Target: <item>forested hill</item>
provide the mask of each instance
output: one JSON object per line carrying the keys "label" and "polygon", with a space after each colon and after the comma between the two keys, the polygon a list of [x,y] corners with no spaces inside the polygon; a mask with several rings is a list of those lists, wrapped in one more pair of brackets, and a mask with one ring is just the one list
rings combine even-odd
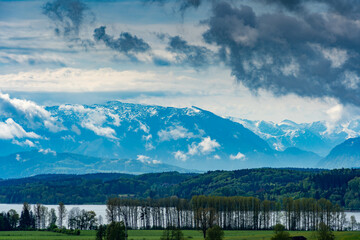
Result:
{"label": "forested hill", "polygon": [[349,209],[360,209],[360,170],[356,169],[323,170],[315,169],[278,169],[265,168],[261,169],[248,169],[232,171],[214,171],[201,174],[184,174],[176,172],[156,173],[138,175],[102,173],[98,174],[74,175],[41,175],[27,178],[6,180],[0,180],[0,203],[21,203],[25,201],[31,203],[56,204],[61,201],[67,204],[74,204],[105,203],[108,197],[120,196],[138,198],[159,198],[173,196],[189,199],[195,195],[240,196],[253,196],[261,199],[280,200],[284,197],[300,198],[304,197],[317,199],[325,198]]}

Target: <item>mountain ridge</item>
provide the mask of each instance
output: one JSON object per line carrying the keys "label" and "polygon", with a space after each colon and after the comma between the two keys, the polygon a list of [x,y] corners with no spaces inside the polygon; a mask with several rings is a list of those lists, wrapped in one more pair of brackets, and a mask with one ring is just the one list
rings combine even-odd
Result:
{"label": "mountain ridge", "polygon": [[[279,124],[263,121],[255,121],[221,117],[209,111],[196,107],[180,108],[138,104],[115,101],[110,101],[104,104],[85,105],[69,104],[47,107],[40,106],[33,102],[9,98],[0,100],[0,110],[4,113],[0,118],[0,141],[2,148],[0,155],[4,156],[15,153],[34,150],[42,152],[69,153],[108,159],[131,159],[140,161],[173,165],[186,169],[197,169],[203,171],[220,169],[225,170],[265,167],[302,167],[305,162],[307,167],[315,167],[320,157],[307,148],[320,145],[324,148],[334,145],[333,139],[323,137],[322,133],[326,132],[327,128],[323,123],[299,124],[289,120],[285,120]],[[346,136],[341,132],[339,136],[335,134],[338,142]],[[354,132],[358,125],[353,124]]]}
{"label": "mountain ridge", "polygon": [[286,119],[278,123],[270,121],[258,120],[251,120],[229,117],[233,121],[238,122],[255,133],[268,142],[270,146],[277,150],[282,151],[289,147],[296,147],[306,151],[310,151],[324,157],[328,155],[332,148],[350,138],[352,138],[360,135],[360,119],[355,119],[345,124],[339,124],[329,129],[328,123],[324,121],[319,121],[308,123],[298,123]]}
{"label": "mountain ridge", "polygon": [[38,151],[31,151],[12,154],[4,157],[0,157],[0,164],[1,178],[5,179],[9,178],[30,177],[35,175],[56,174],[83,174],[106,173],[139,174],[161,172],[177,171],[181,173],[198,172],[197,170],[189,170],[167,164],[133,159],[111,159],[92,157],[71,153],[61,153]]}
{"label": "mountain ridge", "polygon": [[332,149],[330,153],[317,164],[318,167],[330,168],[360,168],[360,137],[356,138],[351,138],[338,145]]}

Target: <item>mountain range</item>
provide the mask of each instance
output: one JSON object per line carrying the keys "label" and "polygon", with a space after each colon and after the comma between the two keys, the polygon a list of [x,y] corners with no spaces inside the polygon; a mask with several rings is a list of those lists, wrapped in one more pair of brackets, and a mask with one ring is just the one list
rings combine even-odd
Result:
{"label": "mountain range", "polygon": [[[355,121],[345,126],[339,126],[330,132],[325,122],[319,122],[300,124],[287,120],[279,123],[220,117],[208,111],[196,107],[178,108],[134,104],[115,101],[100,105],[65,105],[42,107],[30,101],[13,98],[6,94],[0,94],[0,136],[2,168],[10,173],[1,177],[21,177],[44,173],[89,173],[99,171],[106,171],[136,173],[170,171],[186,172],[195,169],[202,171],[221,169],[226,170],[263,167],[360,167],[359,155],[354,156],[349,164],[346,160],[348,156],[341,153],[351,148],[360,149],[356,144],[345,147],[340,147],[360,132],[359,124]],[[340,159],[344,155],[343,160],[334,160],[334,153]],[[341,144],[332,150],[337,144]]]}
{"label": "mountain range", "polygon": [[331,126],[325,121],[320,121],[309,123],[298,123],[288,120],[281,121],[280,123],[276,123],[269,121],[254,121],[230,117],[231,120],[239,123],[252,131],[266,141],[276,150],[283,151],[287,148],[294,147],[307,151],[313,152],[321,156],[325,156],[330,152],[332,148],[350,138],[355,138],[360,136],[360,120],[356,119],[345,123],[341,123]]}
{"label": "mountain range", "polygon": [[175,171],[181,173],[196,172],[196,170],[188,170],[178,167],[158,162],[149,161],[134,159],[111,159],[92,157],[71,153],[62,153],[38,151],[29,151],[27,152],[22,152],[1,157],[0,158],[1,166],[0,164],[1,177],[6,179],[24,177],[43,174],[71,174],[110,173],[119,172],[123,173],[140,174],[144,173],[169,172]]}
{"label": "mountain range", "polygon": [[360,138],[351,138],[333,148],[330,153],[317,164],[318,167],[327,168],[360,168]]}

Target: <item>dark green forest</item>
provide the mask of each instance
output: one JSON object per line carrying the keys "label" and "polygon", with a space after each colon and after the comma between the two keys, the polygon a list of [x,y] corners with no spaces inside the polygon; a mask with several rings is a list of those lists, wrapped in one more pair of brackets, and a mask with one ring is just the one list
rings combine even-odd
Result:
{"label": "dark green forest", "polygon": [[79,175],[41,175],[27,178],[3,180],[0,181],[0,203],[7,203],[40,202],[44,204],[56,204],[61,201],[67,204],[104,204],[109,197],[125,197],[141,199],[152,198],[163,198],[173,196],[188,199],[195,195],[222,196],[234,196],[255,197],[261,200],[279,201],[285,197],[291,197],[295,199],[308,198],[320,199],[324,198],[347,209],[360,210],[360,169],[344,169],[330,170],[308,169],[281,169],[263,168],[261,169],[248,169],[232,171],[212,171],[201,174],[183,174],[175,172],[157,173],[137,175],[106,173]]}

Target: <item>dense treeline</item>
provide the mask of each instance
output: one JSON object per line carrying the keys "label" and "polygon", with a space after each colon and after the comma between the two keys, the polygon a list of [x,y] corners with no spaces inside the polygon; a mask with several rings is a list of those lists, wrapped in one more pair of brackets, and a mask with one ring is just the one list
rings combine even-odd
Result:
{"label": "dense treeline", "polygon": [[[349,224],[346,220],[346,216],[343,209],[339,205],[335,205],[325,199],[316,200],[311,198],[294,199],[290,198],[284,198],[280,201],[261,200],[254,197],[234,197],[202,196],[193,196],[190,200],[173,197],[157,199],[136,199],[116,197],[107,199],[106,210],[107,223],[124,222],[125,232],[129,229],[165,229],[171,227],[179,229],[199,229],[205,234],[209,228],[216,226],[230,230],[268,230],[281,223],[289,230],[317,230],[320,223],[324,223],[333,230],[341,230],[349,229],[354,230],[357,220],[352,219]],[[88,230],[96,229],[103,224],[102,216],[97,216],[94,211],[81,210],[77,207],[68,210],[61,201],[56,208],[49,209],[40,203],[32,205],[24,203],[20,216],[13,208],[7,212],[0,213],[0,230],[29,230],[42,229],[70,234],[79,234],[75,229]]]}
{"label": "dense treeline", "polygon": [[360,210],[360,169],[321,170],[317,169],[310,170],[304,169],[265,169],[248,169],[232,171],[214,171],[201,174],[182,174],[175,172],[159,173],[139,175],[115,174],[62,175],[45,175],[21,179],[4,180],[0,181],[0,202],[5,203],[40,202],[44,204],[55,204],[61,201],[68,204],[105,203],[109,197],[126,196],[142,199],[150,197],[155,199],[176,196],[180,198],[190,199],[195,195],[230,196],[238,196],[255,197],[261,200],[280,201],[285,197],[291,197],[295,199],[308,198],[313,198],[318,200],[322,198],[328,199],[333,203],[352,210]]}
{"label": "dense treeline", "polygon": [[23,203],[23,208],[20,215],[14,209],[10,209],[7,213],[5,212],[0,213],[0,231],[27,230],[42,230],[46,229],[52,231],[69,234],[74,234],[78,235],[80,231],[67,231],[66,228],[72,230],[76,229],[85,230],[92,230],[97,228],[99,224],[102,225],[102,216],[97,217],[94,211],[81,210],[77,207],[72,208],[69,212],[61,201],[56,209],[52,208],[50,210],[45,206],[41,204],[34,204],[33,208],[29,203]]}
{"label": "dense treeline", "polygon": [[78,175],[41,175],[27,178],[4,180],[0,181],[0,203],[7,203],[40,202],[44,204],[56,204],[61,201],[67,204],[105,203],[108,197],[122,195],[130,195],[136,197],[146,197],[169,196],[173,195],[171,188],[175,185],[186,180],[196,174],[182,174],[175,172],[169,172],[167,173],[159,173],[139,175],[115,174],[110,173]]}
{"label": "dense treeline", "polygon": [[346,219],[344,211],[339,205],[335,205],[325,199],[316,200],[311,198],[294,199],[292,198],[284,198],[280,201],[261,200],[254,197],[241,197],[193,196],[190,200],[174,197],[159,199],[148,199],[144,200],[112,198],[107,201],[107,217],[109,222],[123,221],[127,227],[135,229],[166,228],[172,226],[185,229],[200,229],[205,233],[207,229],[216,225],[224,229],[252,230],[271,229],[278,223],[283,223],[288,230],[317,230],[318,226],[322,222],[334,230],[344,230]]}

